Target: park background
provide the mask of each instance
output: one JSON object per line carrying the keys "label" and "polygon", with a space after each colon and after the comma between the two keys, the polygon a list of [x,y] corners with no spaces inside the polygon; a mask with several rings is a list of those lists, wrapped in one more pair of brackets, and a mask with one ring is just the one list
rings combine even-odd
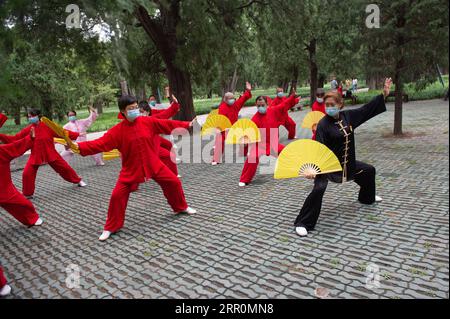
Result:
{"label": "park background", "polygon": [[[225,91],[242,92],[246,80],[255,86],[254,95],[274,96],[276,86],[283,87],[287,92],[294,87],[303,98],[302,105],[310,105],[318,87],[329,89],[329,81],[335,76],[339,82],[357,77],[359,87],[368,89],[357,93],[357,103],[365,103],[380,92],[384,77],[389,76],[394,80],[395,117],[393,134],[402,135],[402,106],[406,94],[410,100],[442,99],[448,90],[448,0],[404,1],[350,1],[290,0],[258,1],[251,0],[131,1],[53,1],[3,1],[0,7],[0,69],[0,95],[2,99],[0,110],[8,114],[11,119],[2,130],[5,134],[16,132],[26,125],[26,109],[40,108],[46,116],[64,123],[67,110],[77,109],[80,117],[87,116],[90,104],[98,109],[101,115],[89,132],[104,131],[118,122],[116,98],[122,94],[133,94],[143,99],[154,93],[164,104],[167,86],[179,98],[182,108],[176,119],[189,120],[196,115],[205,114],[218,105]],[[379,10],[372,11],[374,2]],[[252,98],[246,106],[255,104]]]}

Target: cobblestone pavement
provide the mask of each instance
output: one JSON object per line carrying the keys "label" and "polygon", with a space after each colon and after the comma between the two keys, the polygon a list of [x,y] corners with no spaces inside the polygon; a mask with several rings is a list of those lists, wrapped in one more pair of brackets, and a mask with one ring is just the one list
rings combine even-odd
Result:
{"label": "cobblestone pavement", "polygon": [[[302,179],[275,181],[271,175],[258,175],[254,183],[246,189],[237,188],[242,164],[226,164],[215,167],[205,164],[179,164],[188,202],[200,212],[195,216],[173,216],[157,185],[153,182],[143,185],[139,192],[131,195],[125,228],[104,244],[97,240],[105,220],[108,201],[120,167],[120,160],[111,161],[103,168],[94,167],[91,159],[77,157],[73,165],[89,184],[88,188],[80,189],[65,182],[46,166],[39,170],[34,203],[45,221],[43,227],[26,229],[4,211],[0,210],[0,261],[13,288],[12,298],[293,298],[315,298],[315,288],[327,288],[331,298],[449,298],[449,106],[446,102],[436,100],[423,102],[410,102],[404,106],[404,130],[413,134],[410,138],[396,139],[385,136],[393,127],[393,103],[388,104],[388,111],[357,130],[357,158],[372,164],[377,168],[378,194],[384,197],[384,203],[368,206],[357,203],[357,187],[353,182],[343,186],[330,184],[324,199],[323,210],[316,230],[306,238],[300,238],[294,233],[293,222],[313,183]],[[80,288],[69,289],[72,277],[65,272],[72,264],[80,268]],[[13,172],[13,180],[21,188],[21,172]],[[297,123],[306,115],[306,111],[293,113]],[[379,286],[366,286],[370,278],[379,280]],[[299,135],[306,137],[311,133],[299,129]],[[282,141],[286,141],[286,130],[282,128]]]}

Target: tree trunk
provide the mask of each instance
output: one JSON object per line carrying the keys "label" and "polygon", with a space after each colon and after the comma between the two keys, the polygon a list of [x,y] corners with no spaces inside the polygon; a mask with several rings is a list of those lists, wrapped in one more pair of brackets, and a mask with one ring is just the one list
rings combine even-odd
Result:
{"label": "tree trunk", "polygon": [[297,90],[298,79],[299,75],[299,70],[298,66],[294,66],[292,72],[293,70],[292,76],[291,87],[290,92],[292,92],[292,90]]}
{"label": "tree trunk", "polygon": [[[402,33],[398,33],[396,37],[396,47],[398,56],[398,60],[396,60],[395,69],[394,81],[395,87],[395,102],[394,125],[394,135],[402,135],[402,116],[403,94],[403,82],[402,78],[401,73],[405,65],[404,54],[404,45],[405,41],[404,37]],[[396,25],[399,30],[403,29],[406,23],[405,14],[406,10],[405,6],[401,6],[397,12],[397,21]]]}
{"label": "tree trunk", "polygon": [[180,112],[174,118],[178,120],[189,121],[195,117],[195,113],[193,101],[192,87],[191,82],[190,75],[173,65],[167,65],[167,74],[170,85],[170,92],[176,96],[182,106]]}
{"label": "tree trunk", "polygon": [[120,81],[120,84],[122,96],[130,94],[129,93],[128,86],[126,81],[125,80],[121,80],[123,81]]}
{"label": "tree trunk", "polygon": [[318,67],[316,61],[316,46],[317,42],[316,39],[312,39],[309,44],[307,48],[309,55],[310,80],[310,101],[311,105],[315,102],[317,89],[318,79]]}
{"label": "tree trunk", "polygon": [[93,105],[93,108],[97,110],[98,112],[98,114],[103,114],[103,101],[100,99],[96,99]]}
{"label": "tree trunk", "polygon": [[181,120],[192,120],[195,116],[193,100],[191,77],[189,73],[183,70],[175,64],[178,49],[181,41],[177,37],[177,29],[181,20],[180,11],[180,1],[171,1],[164,5],[159,5],[161,19],[156,20],[151,17],[144,6],[138,6],[135,11],[135,15],[143,27],[145,31],[157,48],[166,66],[166,71],[169,82],[170,90],[177,98],[181,105],[181,110],[174,118]]}
{"label": "tree trunk", "polygon": [[234,93],[236,91],[237,81],[238,81],[237,68],[235,68],[232,79],[231,80],[230,86],[229,87],[229,91]]}
{"label": "tree trunk", "polygon": [[18,106],[14,109],[14,119],[15,125],[21,125],[21,108],[22,107]]}
{"label": "tree trunk", "polygon": [[207,97],[208,99],[212,99],[213,94],[213,90],[211,88],[208,92]]}
{"label": "tree trunk", "polygon": [[53,119],[52,104],[52,102],[50,98],[47,97],[50,95],[46,94],[45,94],[43,99],[42,100],[42,115],[50,119]]}
{"label": "tree trunk", "polygon": [[326,77],[324,74],[320,74],[318,80],[318,88],[324,88]]}

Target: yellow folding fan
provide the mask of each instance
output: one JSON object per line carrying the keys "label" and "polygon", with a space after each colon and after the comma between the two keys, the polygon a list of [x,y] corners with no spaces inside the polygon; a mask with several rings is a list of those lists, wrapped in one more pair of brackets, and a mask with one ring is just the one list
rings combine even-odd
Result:
{"label": "yellow folding fan", "polygon": [[219,115],[219,109],[215,109],[211,111],[208,115],[208,117],[214,115]]}
{"label": "yellow folding fan", "polygon": [[240,119],[232,126],[228,133],[226,140],[226,144],[247,144],[256,143],[261,141],[260,131],[256,124],[252,120],[248,119]]}
{"label": "yellow folding fan", "polygon": [[215,134],[217,129],[218,130],[222,132],[231,127],[232,125],[230,121],[226,116],[222,115],[212,115],[207,117],[207,119],[205,123],[202,128],[202,133],[201,131],[202,136],[206,135]]}
{"label": "yellow folding fan", "polygon": [[334,153],[324,145],[316,141],[307,139],[302,139],[289,144],[280,154],[276,164],[274,178],[277,179],[284,179],[300,177],[311,174],[316,175],[342,171],[341,165],[338,159]]}
{"label": "yellow folding fan", "polygon": [[103,152],[103,159],[106,160],[112,160],[116,158],[119,158],[121,155],[119,151],[120,150],[115,149],[114,150],[107,152]]}
{"label": "yellow folding fan", "polygon": [[319,111],[312,111],[307,114],[304,119],[301,126],[303,128],[309,129],[313,129],[314,126],[318,124],[321,119],[326,115]]}
{"label": "yellow folding fan", "polygon": [[72,141],[69,136],[69,135],[68,131],[56,123],[52,121],[46,117],[42,117],[41,120],[44,124],[48,127],[57,135],[61,138],[64,139],[67,144],[74,152],[79,153],[79,150]]}

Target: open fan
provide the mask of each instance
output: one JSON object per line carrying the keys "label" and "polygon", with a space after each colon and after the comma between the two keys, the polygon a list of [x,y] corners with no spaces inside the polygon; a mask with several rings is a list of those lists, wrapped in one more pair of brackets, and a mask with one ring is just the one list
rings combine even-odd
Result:
{"label": "open fan", "polygon": [[230,121],[226,116],[222,115],[212,115],[207,117],[207,119],[205,123],[202,128],[202,133],[201,131],[202,136],[206,135],[215,134],[216,130],[220,130],[222,132],[231,127],[232,125]]}
{"label": "open fan", "polygon": [[7,120],[8,119],[7,116],[1,113],[0,114],[0,129]]}
{"label": "open fan", "polygon": [[114,150],[107,152],[103,152],[103,159],[106,160],[112,160],[116,158],[119,158],[121,155],[119,151],[120,150],[115,149]]}
{"label": "open fan", "polygon": [[248,119],[241,119],[236,122],[231,128],[228,133],[226,140],[226,144],[247,144],[256,143],[261,141],[260,131],[256,124],[252,120]]}
{"label": "open fan", "polygon": [[334,153],[324,145],[316,141],[306,139],[302,139],[289,144],[280,154],[276,164],[274,179],[284,179],[300,177],[310,174],[316,175],[342,171],[342,167],[338,159]]}
{"label": "open fan", "polygon": [[48,127],[57,135],[61,138],[64,139],[67,144],[75,153],[79,153],[78,149],[72,141],[69,136],[69,133],[59,125],[46,117],[42,117],[41,120],[44,124]]}
{"label": "open fan", "polygon": [[214,115],[219,115],[219,109],[215,109],[211,111],[208,115],[208,117]]}
{"label": "open fan", "polygon": [[319,111],[311,111],[313,112],[309,112],[305,117],[302,123],[302,128],[311,129],[313,129],[315,125],[317,125],[321,119],[326,115]]}

